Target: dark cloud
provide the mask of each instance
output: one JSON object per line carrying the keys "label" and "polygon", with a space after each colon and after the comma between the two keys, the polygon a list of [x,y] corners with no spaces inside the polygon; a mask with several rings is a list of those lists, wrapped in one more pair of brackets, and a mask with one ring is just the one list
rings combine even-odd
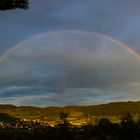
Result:
{"label": "dark cloud", "polygon": [[[0,64],[0,85],[1,87],[0,96],[4,98],[7,97],[14,97],[21,101],[21,104],[23,104],[23,100],[19,98],[24,96],[24,102],[26,105],[26,100],[32,104],[39,103],[36,97],[40,96],[39,99],[40,100],[46,101],[46,105],[52,105],[55,101],[55,105],[85,104],[99,103],[99,102],[119,99],[119,97],[125,97],[122,99],[127,99],[130,95],[130,91],[133,91],[133,96],[134,100],[139,90],[140,78],[140,57],[131,50],[125,47],[121,44],[107,37],[101,35],[88,33],[89,32],[75,31],[66,31],[62,32],[54,32],[49,34],[45,34],[24,42],[20,44],[1,57]],[[28,95],[32,99],[28,100]]]}

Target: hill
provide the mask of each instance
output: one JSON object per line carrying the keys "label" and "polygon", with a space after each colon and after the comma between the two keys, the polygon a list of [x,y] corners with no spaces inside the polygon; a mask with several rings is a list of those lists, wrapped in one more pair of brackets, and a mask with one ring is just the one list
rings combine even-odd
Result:
{"label": "hill", "polygon": [[13,117],[24,118],[30,118],[47,117],[59,117],[60,112],[64,112],[68,113],[70,117],[85,117],[89,115],[89,114],[92,116],[115,116],[123,114],[128,112],[134,115],[140,116],[140,101],[136,102],[132,102],[128,101],[130,102],[117,102],[105,104],[96,105],[84,106],[74,106],[56,107],[41,107],[23,106],[4,105],[0,105],[0,113],[6,113]]}

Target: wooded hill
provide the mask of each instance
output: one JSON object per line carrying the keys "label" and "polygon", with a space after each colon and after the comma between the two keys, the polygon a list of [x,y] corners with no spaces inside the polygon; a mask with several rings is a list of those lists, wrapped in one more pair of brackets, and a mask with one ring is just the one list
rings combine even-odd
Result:
{"label": "wooded hill", "polygon": [[90,115],[91,116],[114,116],[121,115],[128,112],[134,115],[140,116],[140,101],[136,102],[132,102],[128,101],[130,102],[117,102],[105,104],[96,105],[84,106],[75,106],[57,107],[47,107],[41,108],[41,107],[23,106],[4,105],[0,105],[0,113],[6,113],[13,117],[24,118],[30,118],[47,117],[59,117],[59,115],[61,112],[65,112],[69,114],[70,117],[86,117]]}

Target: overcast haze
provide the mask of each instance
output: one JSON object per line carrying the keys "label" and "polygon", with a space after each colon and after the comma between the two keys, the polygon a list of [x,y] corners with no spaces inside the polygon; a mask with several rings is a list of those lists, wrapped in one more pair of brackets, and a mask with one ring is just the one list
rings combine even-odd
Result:
{"label": "overcast haze", "polygon": [[[70,1],[66,0],[41,0],[37,1],[31,1],[29,10],[0,11],[0,32],[0,52],[1,56],[0,61],[0,103],[20,105],[53,106],[60,105],[85,105],[102,103],[116,101],[139,100],[140,82],[140,60],[139,56],[140,48],[139,46],[140,42],[140,15],[139,17],[140,10],[139,8],[140,2],[136,0],[120,0],[116,1],[108,0],[74,0]],[[17,46],[15,48],[8,52],[13,46]],[[123,43],[127,45],[129,48],[125,47]],[[117,43],[118,41],[122,43]]]}

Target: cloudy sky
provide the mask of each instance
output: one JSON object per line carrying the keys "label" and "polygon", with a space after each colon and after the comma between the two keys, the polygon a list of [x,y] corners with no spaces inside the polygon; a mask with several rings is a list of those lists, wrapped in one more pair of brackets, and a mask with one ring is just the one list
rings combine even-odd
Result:
{"label": "cloudy sky", "polygon": [[140,8],[139,10],[140,1],[136,0],[119,0],[115,1],[111,0],[58,0],[30,0],[30,8],[27,10],[0,11],[0,93],[0,103],[3,104],[28,105],[43,106],[83,105],[96,104],[116,101],[139,100],[140,96],[140,45]]}

